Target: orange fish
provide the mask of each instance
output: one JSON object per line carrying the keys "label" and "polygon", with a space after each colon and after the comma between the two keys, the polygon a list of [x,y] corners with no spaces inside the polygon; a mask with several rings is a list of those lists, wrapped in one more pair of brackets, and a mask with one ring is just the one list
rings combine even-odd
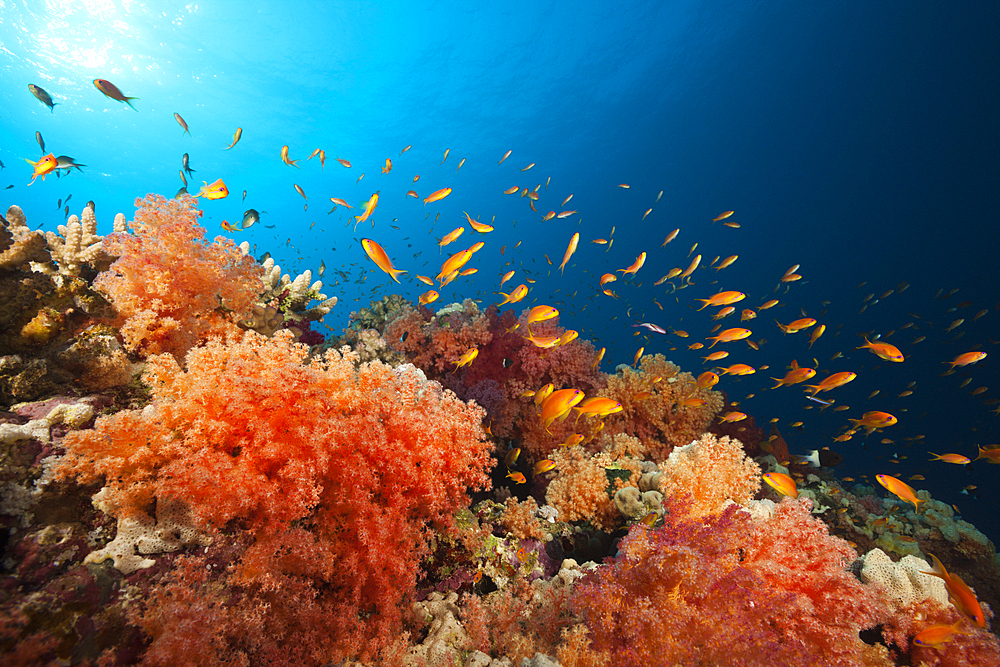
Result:
{"label": "orange fish", "polygon": [[378,243],[370,239],[364,238],[361,242],[364,250],[371,260],[372,259],[380,269],[389,274],[394,281],[399,284],[398,275],[407,272],[404,270],[395,269],[384,249]]}
{"label": "orange fish", "polygon": [[992,445],[985,448],[981,446],[978,447],[979,453],[976,460],[985,458],[992,463],[1000,464],[1000,446]]}
{"label": "orange fish", "polygon": [[418,280],[427,285],[433,286],[434,282],[431,278],[417,274],[416,276]]}
{"label": "orange fish", "polygon": [[516,193],[520,188],[519,186],[513,186],[504,191],[504,195],[508,195]]}
{"label": "orange fish", "polygon": [[478,348],[471,348],[460,357],[456,362],[456,369],[471,364],[475,360],[478,355]]}
{"label": "orange fish", "polygon": [[418,297],[418,302],[422,305],[426,305],[435,301],[439,299],[439,293],[434,290],[429,290]]}
{"label": "orange fish", "polygon": [[963,455],[951,453],[942,455],[939,455],[932,452],[927,452],[934,457],[930,460],[940,460],[947,463],[966,465],[971,462],[971,459]]}
{"label": "orange fish", "polygon": [[715,341],[709,347],[709,349],[719,342],[730,342],[747,338],[753,333],[749,330],[740,328],[732,328],[722,331],[718,336],[706,338],[713,341]]}
{"label": "orange fish", "polygon": [[564,219],[573,215],[578,212],[575,210],[569,210],[567,211],[563,211],[557,214],[556,219]]}
{"label": "orange fish", "polygon": [[346,168],[351,168],[352,164],[348,161],[337,157],[336,159],[340,164]]}
{"label": "orange fish", "polygon": [[773,299],[766,302],[757,309],[760,310],[765,310],[775,306],[780,302],[776,299]]}
{"label": "orange fish", "polygon": [[788,386],[799,383],[812,378],[817,372],[811,368],[799,368],[797,362],[793,360],[791,365],[792,369],[787,372],[784,377],[780,380],[776,378],[770,378],[778,383],[771,389],[775,389],[782,386]]}
{"label": "orange fish", "polygon": [[543,422],[543,427],[547,430],[552,423],[558,420],[562,420],[571,413],[572,408],[581,402],[585,397],[584,392],[578,389],[571,388],[554,391],[545,399],[541,406],[541,412],[540,416]]}
{"label": "orange fish", "polygon": [[728,291],[715,294],[708,299],[694,299],[701,302],[705,305],[698,309],[699,311],[709,306],[729,305],[740,301],[745,298],[745,294],[737,291]]}
{"label": "orange fish", "polygon": [[865,345],[855,349],[869,349],[876,355],[885,360],[895,362],[903,362],[904,358],[900,351],[893,345],[880,342],[872,343],[864,336]]}
{"label": "orange fish", "polygon": [[623,407],[620,402],[610,399],[602,397],[592,397],[584,400],[577,405],[573,410],[578,416],[585,415],[597,416],[602,418],[622,411]]}
{"label": "orange fish", "polygon": [[458,271],[471,259],[473,252],[470,248],[451,255],[443,264],[440,273],[435,277],[439,280],[442,280],[453,273],[457,275]]}
{"label": "orange fish", "polygon": [[726,357],[730,354],[726,351],[717,351],[719,352],[712,353],[702,359],[706,362],[706,363],[710,361],[716,361]]}
{"label": "orange fish", "polygon": [[530,324],[549,320],[559,316],[559,311],[552,306],[542,305],[531,308],[527,315],[525,324],[530,326]]}
{"label": "orange fish", "polygon": [[820,392],[825,392],[844,385],[852,381],[857,377],[856,373],[850,372],[839,372],[829,376],[816,385],[807,385],[806,388],[814,395]]}
{"label": "orange fish", "polygon": [[626,274],[630,274],[635,275],[639,269],[643,266],[646,259],[646,252],[641,252],[632,265],[625,269],[618,269],[619,272],[623,272],[623,276]]}
{"label": "orange fish", "polygon": [[576,250],[580,235],[578,231],[572,236],[559,268],[561,275],[564,271],[564,268],[567,263]]}
{"label": "orange fish", "polygon": [[747,321],[755,318],[756,314],[753,310],[749,309],[744,309],[741,313],[741,321]]}
{"label": "orange fish", "polygon": [[716,268],[717,272],[718,271],[725,268],[731,265],[738,259],[738,255],[733,255],[724,259]]}
{"label": "orange fish", "polygon": [[444,188],[438,190],[434,192],[429,196],[423,200],[425,205],[428,203],[435,202],[443,199],[452,193],[452,188]]}
{"label": "orange fish", "polygon": [[594,360],[591,365],[591,368],[596,368],[598,367],[606,352],[606,348],[602,347],[597,353]]}
{"label": "orange fish", "polygon": [[330,201],[337,205],[342,206],[348,209],[352,209],[353,207],[347,203],[344,199],[338,198],[332,198],[331,196]]}
{"label": "orange fish", "polygon": [[849,419],[849,421],[854,423],[854,429],[862,427],[866,428],[868,434],[875,430],[885,428],[889,426],[895,425],[898,421],[896,417],[888,413],[879,411],[870,411],[863,414],[860,420]]}
{"label": "orange fish", "polygon": [[209,185],[206,181],[203,181],[204,185],[196,196],[199,197],[204,197],[210,200],[215,200],[224,198],[228,196],[229,192],[225,184],[221,178]]}
{"label": "orange fish", "polygon": [[382,169],[382,174],[386,174],[390,172],[392,168],[392,163],[390,158],[386,158],[386,163],[384,167]]}
{"label": "orange fish", "polygon": [[712,222],[719,221],[727,218],[733,215],[734,211],[733,210],[724,212],[716,217],[712,219]]}
{"label": "orange fish", "polygon": [[34,166],[34,170],[29,186],[33,183],[36,177],[41,176],[44,182],[46,175],[50,173],[56,169],[58,164],[54,154],[50,153],[36,162],[26,159],[26,161]]}
{"label": "orange fish", "polygon": [[745,364],[734,364],[727,368],[720,369],[724,374],[735,375],[746,375],[753,374],[757,371],[752,367]]}
{"label": "orange fish", "polygon": [[556,462],[550,459],[544,459],[537,462],[534,466],[532,472],[533,475],[538,475],[556,468]]}
{"label": "orange fish", "polygon": [[698,253],[693,259],[687,268],[680,274],[680,278],[686,278],[692,274],[696,270],[700,263],[702,256]]}
{"label": "orange fish", "polygon": [[190,134],[188,126],[184,119],[180,115],[179,113],[174,112],[174,118],[181,126],[184,130],[184,133],[187,133],[190,137]]}
{"label": "orange fish", "polygon": [[944,362],[951,365],[951,370],[956,366],[964,366],[973,364],[984,359],[988,354],[984,352],[968,352],[957,356],[952,362]]}
{"label": "orange fish", "polygon": [[668,234],[664,241],[660,246],[663,247],[675,239],[679,233],[680,229],[678,228],[674,230],[669,234]]}
{"label": "orange fish", "polygon": [[467,218],[468,223],[476,232],[481,233],[488,233],[494,230],[493,226],[486,224],[473,220],[469,214],[463,211]]}
{"label": "orange fish", "polygon": [[499,161],[498,164],[502,164],[503,161],[508,157],[509,157],[512,152],[512,150],[508,150],[502,157]]}
{"label": "orange fish", "polygon": [[515,483],[520,484],[526,483],[526,477],[522,473],[518,472],[509,471],[506,477],[512,479]]}
{"label": "orange fish", "polygon": [[697,386],[702,389],[709,389],[718,383],[720,379],[718,375],[710,371],[706,371],[697,377]]}
{"label": "orange fish", "polygon": [[816,324],[816,320],[812,318],[802,318],[797,320],[796,320],[787,325],[783,325],[780,323],[776,322],[779,328],[786,334],[794,333],[812,326]]}
{"label": "orange fish", "polygon": [[937,557],[931,553],[931,557],[934,561],[934,568],[932,572],[920,571],[924,573],[941,578],[944,582],[948,591],[950,600],[959,612],[974,622],[980,628],[985,627],[985,619],[983,611],[974,593],[958,575],[950,574]]}
{"label": "orange fish", "polygon": [[728,413],[720,418],[720,423],[731,423],[743,420],[747,418],[747,414],[740,412],[734,411]]}
{"label": "orange fish", "polygon": [[238,127],[234,135],[232,143],[228,146],[223,149],[228,150],[235,146],[240,139],[242,134],[242,128]]}
{"label": "orange fish", "polygon": [[297,164],[298,160],[291,160],[289,157],[289,147],[286,145],[282,147],[280,153],[281,159],[285,164],[299,168]]}
{"label": "orange fish", "polygon": [[919,511],[919,504],[927,501],[917,497],[914,489],[901,480],[892,476],[881,474],[877,474],[876,479],[882,486],[902,500],[913,503],[917,511]]}
{"label": "orange fish", "polygon": [[764,481],[782,495],[795,499],[798,495],[797,488],[795,482],[792,478],[785,474],[774,472],[770,472],[763,475]]}
{"label": "orange fish", "polygon": [[516,303],[522,300],[528,293],[527,285],[521,284],[509,294],[501,292],[498,293],[505,298],[497,305],[500,306],[510,303]]}
{"label": "orange fish", "polygon": [[440,239],[438,245],[442,247],[449,244],[454,241],[460,236],[464,233],[464,227],[460,226],[450,232]]}
{"label": "orange fish", "polygon": [[103,79],[95,79],[93,82],[96,88],[106,96],[117,101],[124,102],[137,111],[129,100],[138,99],[140,98],[125,96],[115,85],[108,81]]}
{"label": "orange fish", "polygon": [[365,209],[362,215],[356,216],[356,225],[367,220],[378,204],[380,190],[371,195],[369,200],[365,205]]}
{"label": "orange fish", "polygon": [[955,634],[972,635],[973,633],[960,630],[959,627],[966,619],[961,619],[955,623],[950,625],[946,624],[938,624],[930,626],[919,632],[913,639],[914,643],[921,646],[928,646],[936,648],[951,640]]}
{"label": "orange fish", "polygon": [[408,190],[410,191],[407,191],[405,196],[413,197],[414,198],[418,198],[418,194],[417,192],[413,190]]}

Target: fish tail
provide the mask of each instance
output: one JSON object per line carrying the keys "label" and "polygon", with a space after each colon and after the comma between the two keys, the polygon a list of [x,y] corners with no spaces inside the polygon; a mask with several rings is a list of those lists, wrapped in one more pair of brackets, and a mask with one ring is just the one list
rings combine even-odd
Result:
{"label": "fish tail", "polygon": [[408,271],[397,269],[393,269],[390,273],[390,275],[395,282],[400,283],[399,278],[398,280],[397,275],[406,273]]}
{"label": "fish tail", "polygon": [[784,381],[783,379],[773,378],[774,377],[770,378],[778,383],[771,389],[776,389],[784,385]]}
{"label": "fish tail", "polygon": [[138,112],[138,110],[131,104],[130,100],[138,100],[141,98],[133,97],[125,97],[123,101],[124,101],[134,110]]}

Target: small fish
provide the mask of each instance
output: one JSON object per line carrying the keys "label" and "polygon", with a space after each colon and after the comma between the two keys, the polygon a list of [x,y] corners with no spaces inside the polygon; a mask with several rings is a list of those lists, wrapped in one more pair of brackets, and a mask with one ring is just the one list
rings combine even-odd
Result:
{"label": "small fish", "polygon": [[464,233],[465,228],[461,226],[450,232],[440,239],[438,245],[442,247],[451,243]]}
{"label": "small fish", "polygon": [[382,173],[383,175],[391,172],[392,168],[392,163],[390,158],[386,158],[385,166],[382,167]]}
{"label": "small fish", "polygon": [[949,594],[949,599],[959,612],[974,622],[980,628],[985,628],[985,618],[982,608],[977,599],[975,594],[959,576],[948,572],[937,557],[931,554],[934,564],[933,572],[920,571],[924,574],[927,574],[941,578],[944,582]]}
{"label": "small fish", "polygon": [[28,84],[29,91],[40,101],[50,108],[50,112],[54,112],[54,106],[60,103],[53,102],[49,93],[40,87],[34,84]]}
{"label": "small fish", "polygon": [[959,627],[966,619],[961,619],[953,624],[937,624],[929,626],[915,635],[913,639],[914,643],[920,646],[926,646],[938,648],[943,644],[951,641],[955,634],[966,635],[971,635],[975,633],[960,630]]}
{"label": "small fish", "polygon": [[348,161],[337,157],[336,159],[340,164],[346,168],[351,168],[351,163]]}
{"label": "small fish", "polygon": [[38,176],[41,176],[44,182],[46,176],[57,168],[57,159],[51,152],[48,155],[44,156],[37,161],[25,160],[30,164],[34,166],[33,174],[31,180],[28,185],[30,186]]}
{"label": "small fish", "polygon": [[361,216],[356,216],[356,225],[367,220],[378,204],[380,190],[371,195],[368,201],[365,205],[365,209]]}
{"label": "small fish", "polygon": [[882,486],[902,500],[913,503],[917,511],[919,511],[919,504],[927,501],[917,497],[914,489],[898,478],[883,474],[877,474],[876,479]]}
{"label": "small fish", "polygon": [[497,305],[502,306],[509,303],[516,303],[522,300],[528,293],[527,285],[521,284],[513,290],[510,294],[499,292],[498,294],[505,298]]}
{"label": "small fish", "polygon": [[864,338],[866,344],[855,349],[869,349],[876,355],[885,360],[899,363],[904,361],[904,357],[898,348],[890,344],[879,342],[873,343],[865,337]]}
{"label": "small fish", "polygon": [[520,188],[519,186],[513,186],[504,191],[504,195],[509,195],[517,192]]}
{"label": "small fish", "polygon": [[245,200],[247,194],[247,190],[244,190],[242,194],[242,201],[246,201]]}
{"label": "small fish", "polygon": [[289,157],[289,147],[286,145],[282,147],[280,153],[281,159],[285,164],[299,168],[297,164],[298,160],[291,160]]}
{"label": "small fish", "polygon": [[331,197],[330,199],[335,205],[342,206],[348,209],[352,209],[353,207],[347,203],[344,199]]}
{"label": "small fish", "polygon": [[107,97],[127,104],[134,110],[139,111],[130,103],[133,99],[137,100],[140,98],[125,96],[115,85],[108,81],[103,79],[96,79],[92,82],[98,90]]}
{"label": "small fish", "polygon": [[512,479],[515,483],[520,484],[526,483],[526,478],[522,473],[509,471],[506,477]]}
{"label": "small fish", "polygon": [[512,150],[508,150],[502,157],[499,161],[498,164],[500,164],[510,156],[512,152]]}
{"label": "small fish", "polygon": [[402,149],[399,154],[400,156],[404,153],[411,149],[412,145],[408,145]]}
{"label": "small fish", "polygon": [[749,330],[741,328],[731,328],[723,331],[717,336],[706,339],[714,341],[709,347],[709,349],[719,342],[730,342],[747,338],[753,333]]}
{"label": "small fish", "polygon": [[421,305],[426,305],[435,301],[438,300],[439,296],[440,296],[438,292],[434,290],[429,290],[419,296],[418,301]]}
{"label": "small fish", "polygon": [[203,185],[196,197],[205,197],[206,199],[213,200],[221,199],[227,197],[229,193],[228,189],[222,179],[221,178],[209,185],[207,181],[203,181]]}
{"label": "small fish", "polygon": [[763,478],[766,483],[773,488],[780,494],[795,499],[798,495],[797,487],[794,480],[786,474],[774,472],[764,473]]}
{"label": "small fish", "polygon": [[816,324],[816,320],[813,318],[802,318],[797,320],[796,320],[787,325],[783,325],[776,322],[779,328],[786,334],[795,333],[804,329],[811,327]]}
{"label": "small fish", "polygon": [[448,156],[450,152],[450,148],[444,151],[443,158],[441,164],[442,164],[446,161]]}
{"label": "small fish", "polygon": [[718,271],[725,268],[731,265],[738,259],[738,255],[733,255],[724,259],[716,268],[717,272]]}
{"label": "small fish", "polygon": [[542,459],[535,464],[532,470],[532,475],[538,475],[556,468],[557,465],[555,461],[551,459]]}
{"label": "small fish", "polygon": [[[650,323],[643,322],[643,323],[631,325],[635,328],[641,327],[647,329],[652,332],[665,335],[667,332],[665,329],[657,325]],[[605,275],[611,275],[610,273]],[[604,284],[602,281],[602,285]]]}
{"label": "small fish", "polygon": [[471,364],[476,358],[479,352],[477,348],[473,347],[460,356],[460,357],[456,362],[456,369]]}
{"label": "small fish", "polygon": [[407,196],[415,198],[419,198],[417,192],[413,190],[408,190],[405,196]]}
{"label": "small fish", "polygon": [[305,199],[308,200],[308,198],[304,192],[304,190],[297,184],[293,184],[294,189]]}
{"label": "small fish", "polygon": [[712,219],[712,222],[723,220],[733,215],[734,211],[730,210],[722,213],[716,217]]}
{"label": "small fish", "polygon": [[188,183],[183,170],[179,170],[179,175],[184,185],[184,187],[187,187]]}
{"label": "small fish", "polygon": [[966,465],[970,463],[971,459],[963,455],[951,453],[942,455],[936,454],[932,452],[927,452],[933,457],[930,461],[939,460],[948,463],[962,465]]}
{"label": "small fish", "polygon": [[36,131],[35,135],[36,141],[40,147],[42,153],[45,153],[45,143],[40,131]]}
{"label": "small fish", "polygon": [[564,219],[573,215],[578,212],[575,210],[569,210],[567,211],[563,211],[557,214],[556,219]]}
{"label": "small fish", "polygon": [[459,163],[456,169],[456,172],[463,166],[466,160],[466,158],[462,158]]}
{"label": "small fish", "polygon": [[745,294],[737,291],[726,291],[715,294],[707,299],[694,299],[701,302],[705,305],[698,309],[699,311],[711,306],[723,306],[732,304],[740,301],[745,298]]}
{"label": "small fish", "polygon": [[193,174],[196,170],[191,169],[189,165],[189,154],[185,152],[182,156],[182,167],[185,172],[189,175]]}
{"label": "small fish", "polygon": [[188,125],[185,120],[181,117],[179,113],[174,112],[174,117],[178,124],[183,128],[184,132],[190,136]]}
{"label": "small fish", "polygon": [[579,232],[575,232],[571,238],[559,268],[561,274],[564,273],[564,268],[575,251],[576,251],[580,235]]}
{"label": "small fish", "polygon": [[318,276],[323,276],[325,272],[325,261],[321,261],[318,271]]}
{"label": "small fish", "polygon": [[978,362],[987,357],[987,352],[967,352],[956,357],[950,362],[943,362],[950,364],[952,371],[955,366],[967,366]]}
{"label": "small fish", "polygon": [[370,239],[361,239],[362,246],[369,258],[372,259],[379,268],[390,275],[395,282],[399,283],[398,275],[407,272],[404,270],[400,270],[395,268],[385,251],[378,243]]}
{"label": "small fish", "polygon": [[232,143],[228,146],[223,149],[228,150],[234,147],[240,139],[242,135],[242,128],[238,127],[234,134]]}
{"label": "small fish", "polygon": [[445,198],[452,193],[452,188],[444,188],[436,191],[423,200],[425,206],[428,203],[435,202],[441,200]]}
{"label": "small fish", "polygon": [[244,214],[241,224],[241,229],[247,229],[259,221],[259,214],[257,210],[252,208],[247,210]]}

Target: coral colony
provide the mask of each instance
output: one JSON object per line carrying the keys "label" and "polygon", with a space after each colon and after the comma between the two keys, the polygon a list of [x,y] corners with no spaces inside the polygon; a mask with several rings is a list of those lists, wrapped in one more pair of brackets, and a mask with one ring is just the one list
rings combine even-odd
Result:
{"label": "coral colony", "polygon": [[696,377],[658,355],[637,355],[635,364],[604,373],[595,346],[562,327],[553,312],[463,303],[426,305],[389,295],[354,313],[342,337],[326,339],[311,327],[337,304],[308,271],[294,278],[224,238],[206,241],[195,199],[149,196],[139,201],[133,222],[118,214],[111,236],[100,238],[92,206],[54,232],[31,231],[20,208],[8,209],[0,234],[0,510],[6,536],[0,604],[0,656],[10,665],[520,665],[856,665],[997,666],[1000,646],[990,627],[1000,588],[995,550],[987,538],[926,492],[895,486],[888,497],[871,486],[836,480],[826,469],[791,464],[781,434],[766,435],[730,405],[710,374]]}

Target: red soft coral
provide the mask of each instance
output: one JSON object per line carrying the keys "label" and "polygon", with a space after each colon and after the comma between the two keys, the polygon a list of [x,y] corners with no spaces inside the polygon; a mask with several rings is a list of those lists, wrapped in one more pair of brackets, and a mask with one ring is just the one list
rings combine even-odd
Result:
{"label": "red soft coral", "polygon": [[[356,355],[331,352],[306,364],[308,347],[290,342],[290,334],[280,332],[272,339],[250,332],[226,343],[214,339],[188,353],[184,370],[169,354],[151,358],[145,375],[154,401],[142,411],[126,411],[98,419],[95,429],[68,435],[60,474],[88,480],[103,476],[123,513],[143,511],[154,498],[174,497],[189,502],[202,527],[216,531],[221,541],[242,534],[249,546],[227,574],[226,585],[238,592],[237,619],[226,622],[250,656],[281,654],[283,664],[294,664],[297,657],[320,663],[353,655],[372,655],[398,635],[407,596],[415,589],[420,560],[427,554],[432,529],[453,529],[453,512],[468,503],[467,489],[488,486],[489,448],[480,425],[483,410],[463,403],[411,369],[394,369],[378,361],[355,366]],[[175,634],[188,632],[185,614],[171,611],[179,627],[159,618],[159,611],[151,607],[142,624],[155,636],[154,647],[178,644]],[[200,589],[205,582],[180,576],[178,584]],[[281,643],[301,649],[281,652]],[[218,604],[202,613],[220,614]]]}
{"label": "red soft coral", "polygon": [[196,222],[202,213],[196,209],[197,200],[189,196],[170,201],[158,195],[135,200],[138,211],[130,226],[134,234],[116,233],[105,237],[104,250],[120,257],[110,268],[95,279],[94,286],[108,296],[120,316],[121,332],[127,347],[144,355],[168,352],[181,360],[186,351],[210,334],[235,330],[235,325],[225,311],[231,311],[238,316],[245,314],[263,289],[261,267],[228,239],[217,237],[211,245],[204,241],[205,229]]}
{"label": "red soft coral", "polygon": [[844,569],[852,550],[843,541],[829,536],[824,527],[796,503],[787,500],[771,518],[755,519],[735,505],[702,521],[688,519],[676,502],[669,507],[666,526],[653,531],[637,525],[620,545],[621,555],[576,585],[575,606],[585,616],[596,650],[609,650],[620,657],[618,664],[725,665],[847,666],[861,664],[864,647],[857,632],[875,625],[887,612],[875,590],[864,586]]}

